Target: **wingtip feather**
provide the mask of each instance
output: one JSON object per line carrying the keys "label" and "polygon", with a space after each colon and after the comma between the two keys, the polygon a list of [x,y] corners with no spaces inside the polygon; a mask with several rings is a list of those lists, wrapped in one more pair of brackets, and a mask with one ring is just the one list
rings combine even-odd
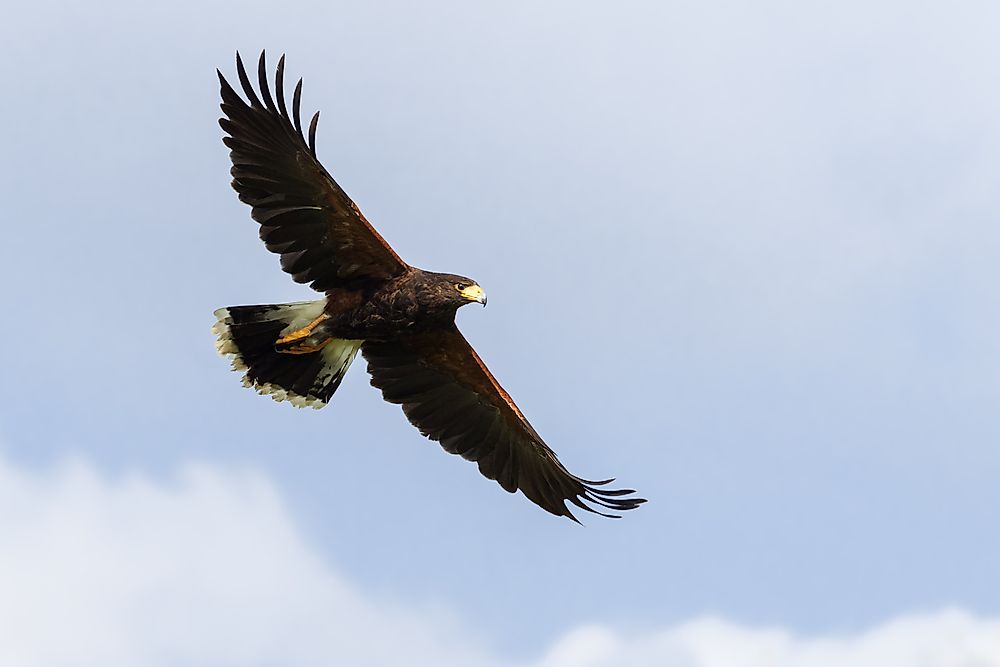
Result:
{"label": "wingtip feather", "polygon": [[246,95],[252,106],[259,108],[263,107],[258,97],[251,84],[239,52],[237,50],[236,58],[237,70],[241,85]]}
{"label": "wingtip feather", "polygon": [[276,106],[270,92],[270,88],[267,77],[266,60],[266,52],[262,49],[258,62],[258,83],[266,108],[273,113],[278,113]]}
{"label": "wingtip feather", "polygon": [[313,155],[316,156],[316,132],[320,115],[320,111],[317,110],[311,120],[309,128],[309,148]]}

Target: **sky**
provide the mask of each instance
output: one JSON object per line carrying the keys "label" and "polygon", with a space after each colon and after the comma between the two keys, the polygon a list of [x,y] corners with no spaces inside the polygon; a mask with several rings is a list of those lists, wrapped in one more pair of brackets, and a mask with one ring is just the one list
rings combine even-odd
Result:
{"label": "sky", "polygon": [[[1000,169],[999,6],[988,3],[821,2],[505,3],[174,3],[152,6],[113,2],[71,6],[44,1],[9,8],[0,29],[3,44],[0,289],[6,324],[0,364],[0,652],[5,665],[311,665],[349,654],[355,664],[393,664],[415,655],[438,664],[555,667],[611,665],[1000,665],[999,487],[1000,323]],[[586,517],[584,528],[548,515],[423,438],[371,387],[358,360],[327,409],[297,410],[247,391],[214,350],[211,312],[220,306],[313,298],[281,272],[231,188],[219,118],[216,66],[232,78],[236,48],[252,59],[261,48],[287,56],[287,77],[304,76],[303,111],[321,109],[318,156],[402,257],[421,268],[470,275],[489,293],[489,307],[459,312],[459,326],[562,461],[585,478],[615,476],[650,502],[617,522]]]}

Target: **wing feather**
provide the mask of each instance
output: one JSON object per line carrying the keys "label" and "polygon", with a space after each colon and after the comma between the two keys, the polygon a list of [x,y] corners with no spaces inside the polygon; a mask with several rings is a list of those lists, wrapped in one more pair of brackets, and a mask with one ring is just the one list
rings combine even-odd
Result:
{"label": "wing feather", "polygon": [[275,98],[269,86],[265,55],[262,51],[256,73],[259,93],[254,89],[241,57],[237,53],[237,71],[243,97],[219,74],[223,115],[219,124],[228,136],[222,139],[231,152],[233,185],[241,200],[251,206],[253,219],[261,224],[260,235],[267,248],[281,256],[281,265],[297,282],[310,283],[313,288],[322,292],[355,285],[358,281],[391,279],[409,270],[409,266],[400,258],[369,223],[355,204],[316,159],[315,138],[319,114],[314,115],[308,129],[308,141],[303,134],[300,116],[302,80],[298,81],[293,92],[292,112],[289,116],[284,96],[284,55],[278,62],[275,78]]}
{"label": "wing feather", "polygon": [[401,405],[409,421],[426,436],[440,443],[445,450],[477,463],[481,473],[511,493],[520,490],[530,500],[552,514],[578,520],[566,504],[603,516],[618,517],[615,513],[635,508],[645,500],[632,496],[633,490],[601,488],[614,480],[589,481],[573,475],[560,462],[555,454],[543,441],[457,329],[453,327],[446,331],[416,335],[394,342],[366,342],[362,347],[372,379],[371,384],[380,389],[387,401]]}

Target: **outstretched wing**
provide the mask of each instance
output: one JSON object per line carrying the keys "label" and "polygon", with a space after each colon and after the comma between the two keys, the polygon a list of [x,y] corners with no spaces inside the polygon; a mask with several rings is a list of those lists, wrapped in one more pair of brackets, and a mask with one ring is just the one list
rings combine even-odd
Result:
{"label": "outstretched wing", "polygon": [[446,451],[477,462],[483,475],[498,482],[505,490],[512,493],[519,489],[533,502],[552,514],[576,519],[566,505],[565,500],[584,510],[607,516],[618,516],[599,511],[596,507],[619,511],[633,509],[646,500],[628,496],[633,490],[611,490],[600,488],[614,480],[587,481],[570,473],[532,427],[455,326],[448,331],[417,335],[395,342],[367,342],[361,347],[372,377],[371,384],[381,390],[385,400],[401,405],[409,421],[426,436],[440,443]]}
{"label": "outstretched wing", "polygon": [[223,141],[231,150],[233,186],[242,201],[252,206],[252,218],[261,224],[260,235],[270,251],[280,254],[281,267],[299,283],[310,283],[314,289],[323,292],[367,279],[388,279],[401,274],[409,268],[368,222],[355,204],[316,159],[315,136],[319,113],[314,114],[308,132],[308,145],[303,134],[300,120],[301,78],[294,89],[291,116],[286,108],[283,77],[284,56],[278,62],[275,83],[276,96],[272,97],[266,75],[265,54],[261,52],[258,74],[262,102],[253,88],[238,53],[237,70],[247,102],[241,99],[219,71],[223,114],[219,124],[227,134]]}

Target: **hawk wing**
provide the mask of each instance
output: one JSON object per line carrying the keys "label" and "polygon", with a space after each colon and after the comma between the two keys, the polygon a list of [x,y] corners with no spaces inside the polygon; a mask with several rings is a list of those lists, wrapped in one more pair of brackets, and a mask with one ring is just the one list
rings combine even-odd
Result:
{"label": "hawk wing", "polygon": [[305,283],[322,292],[368,279],[388,279],[401,274],[409,268],[376,231],[353,202],[316,159],[315,134],[319,113],[313,116],[306,143],[300,120],[301,78],[294,89],[291,116],[286,108],[283,83],[284,56],[278,62],[275,82],[276,96],[272,98],[266,76],[265,55],[261,52],[258,74],[262,102],[254,91],[238,53],[237,70],[247,102],[241,99],[219,71],[223,114],[219,124],[228,135],[222,140],[231,150],[233,185],[241,200],[252,207],[252,217],[261,225],[260,236],[268,249],[280,255],[281,266],[296,282]]}
{"label": "hawk wing", "polygon": [[646,500],[627,496],[635,492],[629,489],[611,490],[600,488],[614,480],[590,481],[571,474],[533,428],[455,326],[446,331],[409,336],[404,340],[389,342],[367,342],[361,347],[372,377],[371,384],[380,389],[387,402],[400,404],[409,421],[427,437],[440,443],[446,451],[476,462],[483,475],[498,482],[505,490],[512,493],[519,489],[530,500],[552,514],[577,520],[566,505],[565,500],[586,511],[617,518],[594,507],[606,508],[616,512],[635,508]]}

